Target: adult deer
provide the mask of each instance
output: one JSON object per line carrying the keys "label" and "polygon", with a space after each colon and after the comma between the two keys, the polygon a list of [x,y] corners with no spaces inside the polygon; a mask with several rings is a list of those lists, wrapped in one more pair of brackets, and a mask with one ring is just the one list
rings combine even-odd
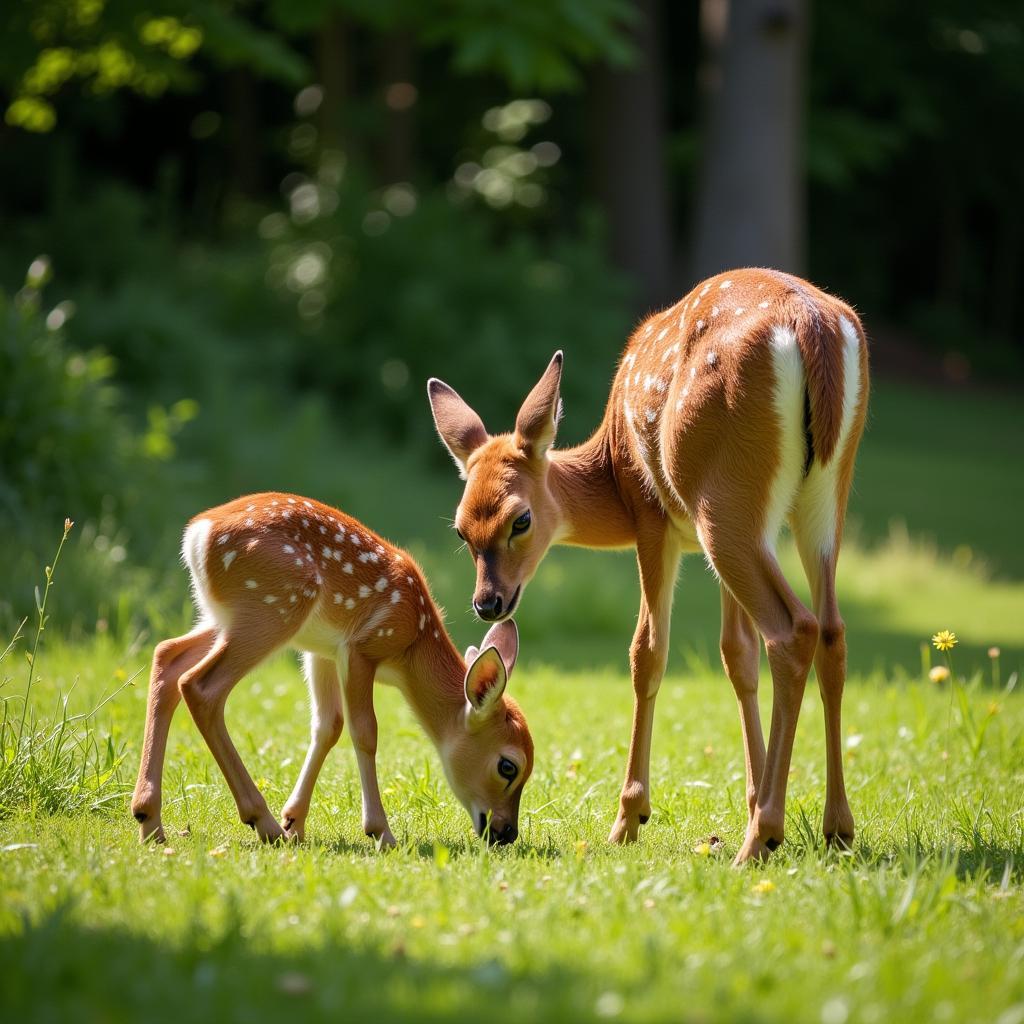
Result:
{"label": "adult deer", "polygon": [[[140,838],[162,841],[161,780],[170,719],[182,697],[228,782],[241,818],[265,841],[302,837],[316,778],[347,717],[362,784],[362,829],[384,846],[396,844],[381,801],[376,772],[377,724],[373,703],[374,676],[397,685],[439,752],[450,787],[469,812],[477,833],[501,844],[517,838],[519,801],[533,764],[533,744],[522,712],[503,692],[519,651],[516,624],[507,620],[490,628],[480,649],[469,647],[465,664],[448,635],[421,572],[411,558],[341,512],[324,504],[288,494],[264,493],[241,498],[196,516],[185,530],[183,548],[201,618],[192,632],[155,647],[142,758],[131,811],[140,824]],[[237,682],[276,650],[286,646],[302,651],[312,706],[312,738],[300,776],[278,823],[240,759],[225,726],[225,701]]]}
{"label": "adult deer", "polygon": [[[854,461],[866,414],[868,371],[866,341],[852,308],[794,276],[769,270],[746,269],[708,279],[674,306],[650,317],[636,329],[617,368],[603,422],[587,442],[570,450],[552,450],[560,414],[561,352],[557,353],[519,411],[513,433],[489,436],[477,414],[449,386],[433,378],[427,386],[437,430],[467,482],[455,522],[477,565],[474,607],[481,618],[498,622],[513,614],[524,589],[551,543],[600,548],[636,546],[641,588],[640,612],[630,654],[635,703],[627,768],[611,842],[633,841],[651,813],[649,767],[654,705],[668,656],[672,594],[682,553],[702,550],[720,580],[722,612],[721,655],[738,700],[745,752],[748,825],[736,862],[764,857],[783,841],[786,786],[796,725],[809,667],[814,661],[824,706],[827,752],[826,839],[849,844],[855,829],[844,787],[840,715],[846,660],[845,634],[836,599],[835,572]],[[790,524],[813,593],[814,615],[798,600],[779,568],[773,548],[784,520]],[[764,640],[773,680],[774,702],[766,753],[757,701],[759,634]]]}

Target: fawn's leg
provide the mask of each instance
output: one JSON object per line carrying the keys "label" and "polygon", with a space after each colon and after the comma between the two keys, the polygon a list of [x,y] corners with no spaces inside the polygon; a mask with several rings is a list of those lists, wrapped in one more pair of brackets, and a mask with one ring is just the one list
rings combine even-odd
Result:
{"label": "fawn's leg", "polygon": [[356,756],[362,791],[362,824],[364,833],[378,841],[382,847],[393,847],[397,844],[388,824],[386,813],[381,800],[376,770],[377,724],[373,701],[373,689],[376,664],[352,649],[348,657],[348,669],[343,682],[345,713]]}
{"label": "fawn's leg", "polygon": [[751,618],[723,583],[721,587],[722,618],[720,647],[723,665],[735,691],[739,709],[746,767],[746,793],[748,812],[748,824],[753,818],[766,755],[757,696],[760,652],[760,637]]}
{"label": "fawn's leg", "polygon": [[636,841],[639,829],[650,817],[650,756],[655,702],[667,662],[669,644],[672,598],[680,557],[679,543],[671,529],[663,523],[652,523],[638,531],[637,556],[641,587],[641,602],[637,626],[630,650],[634,705],[631,739],[619,810],[608,840],[615,843]]}
{"label": "fawn's leg", "polygon": [[162,791],[162,776],[168,735],[172,718],[181,698],[178,684],[180,676],[199,662],[209,651],[214,642],[217,631],[215,627],[200,626],[184,636],[163,641],[155,647],[149,687],[143,748],[137,780],[131,803],[132,814],[140,824],[140,841],[151,839],[159,843],[165,840],[161,817]]}
{"label": "fawn's leg", "polygon": [[236,802],[241,820],[255,830],[262,840],[267,841],[283,838],[285,832],[274,817],[245,767],[227,731],[224,715],[226,700],[232,689],[245,674],[262,661],[283,642],[281,622],[267,618],[247,620],[244,626],[232,626],[219,636],[208,655],[181,678],[180,689],[187,706],[222,771]]}
{"label": "fawn's leg", "polygon": [[304,839],[304,827],[316,781],[328,752],[337,742],[342,732],[344,720],[340,685],[336,663],[307,653],[302,660],[311,698],[311,741],[299,778],[282,812],[281,824],[289,838]]}

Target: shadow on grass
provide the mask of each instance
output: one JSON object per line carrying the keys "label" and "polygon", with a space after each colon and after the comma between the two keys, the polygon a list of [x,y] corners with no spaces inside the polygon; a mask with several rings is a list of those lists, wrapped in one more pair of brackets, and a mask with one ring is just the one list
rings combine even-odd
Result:
{"label": "shadow on grass", "polygon": [[[164,943],[126,930],[84,927],[68,904],[18,934],[0,937],[0,961],[4,966],[0,1007],[6,1020],[73,1023],[102,1021],[213,1022],[281,1020],[402,1022],[526,1020],[539,1022],[600,1019],[599,1001],[609,979],[562,968],[515,974],[494,958],[459,967],[407,955],[401,940],[389,948],[353,948],[332,938],[312,937],[292,954],[260,953],[234,922],[215,934],[197,931],[181,941]],[[481,951],[495,940],[481,936]]]}

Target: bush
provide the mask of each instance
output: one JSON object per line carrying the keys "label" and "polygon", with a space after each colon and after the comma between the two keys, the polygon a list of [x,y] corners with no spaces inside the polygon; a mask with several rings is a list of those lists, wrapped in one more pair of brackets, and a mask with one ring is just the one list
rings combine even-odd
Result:
{"label": "bush", "polygon": [[154,406],[142,430],[126,411],[121,393],[114,379],[115,362],[101,350],[78,351],[67,344],[64,323],[71,311],[67,304],[58,305],[44,317],[41,308],[42,290],[50,271],[44,258],[32,264],[26,285],[13,299],[0,290],[0,382],[0,514],[8,525],[0,537],[0,553],[13,605],[0,619],[21,619],[30,590],[28,583],[54,530],[67,516],[83,525],[77,536],[89,540],[81,577],[71,589],[77,611],[95,620],[131,574],[123,574],[125,532],[144,535],[159,497],[154,483],[158,469],[174,453],[173,434],[195,411],[187,402],[165,410]]}

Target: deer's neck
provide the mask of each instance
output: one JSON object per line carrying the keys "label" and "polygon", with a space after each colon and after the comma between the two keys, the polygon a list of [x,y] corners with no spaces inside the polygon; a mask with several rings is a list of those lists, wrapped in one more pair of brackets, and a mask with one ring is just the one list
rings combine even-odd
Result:
{"label": "deer's neck", "polygon": [[549,475],[549,485],[557,503],[562,521],[560,543],[596,548],[632,546],[635,539],[634,523],[620,493],[615,474],[607,418],[590,439],[577,447],[552,451]]}
{"label": "deer's neck", "polygon": [[465,668],[464,661],[445,630],[441,628],[436,638],[428,631],[408,649],[403,662],[403,690],[411,709],[434,744],[440,749],[449,735],[457,728],[465,713],[466,701],[464,686]]}

